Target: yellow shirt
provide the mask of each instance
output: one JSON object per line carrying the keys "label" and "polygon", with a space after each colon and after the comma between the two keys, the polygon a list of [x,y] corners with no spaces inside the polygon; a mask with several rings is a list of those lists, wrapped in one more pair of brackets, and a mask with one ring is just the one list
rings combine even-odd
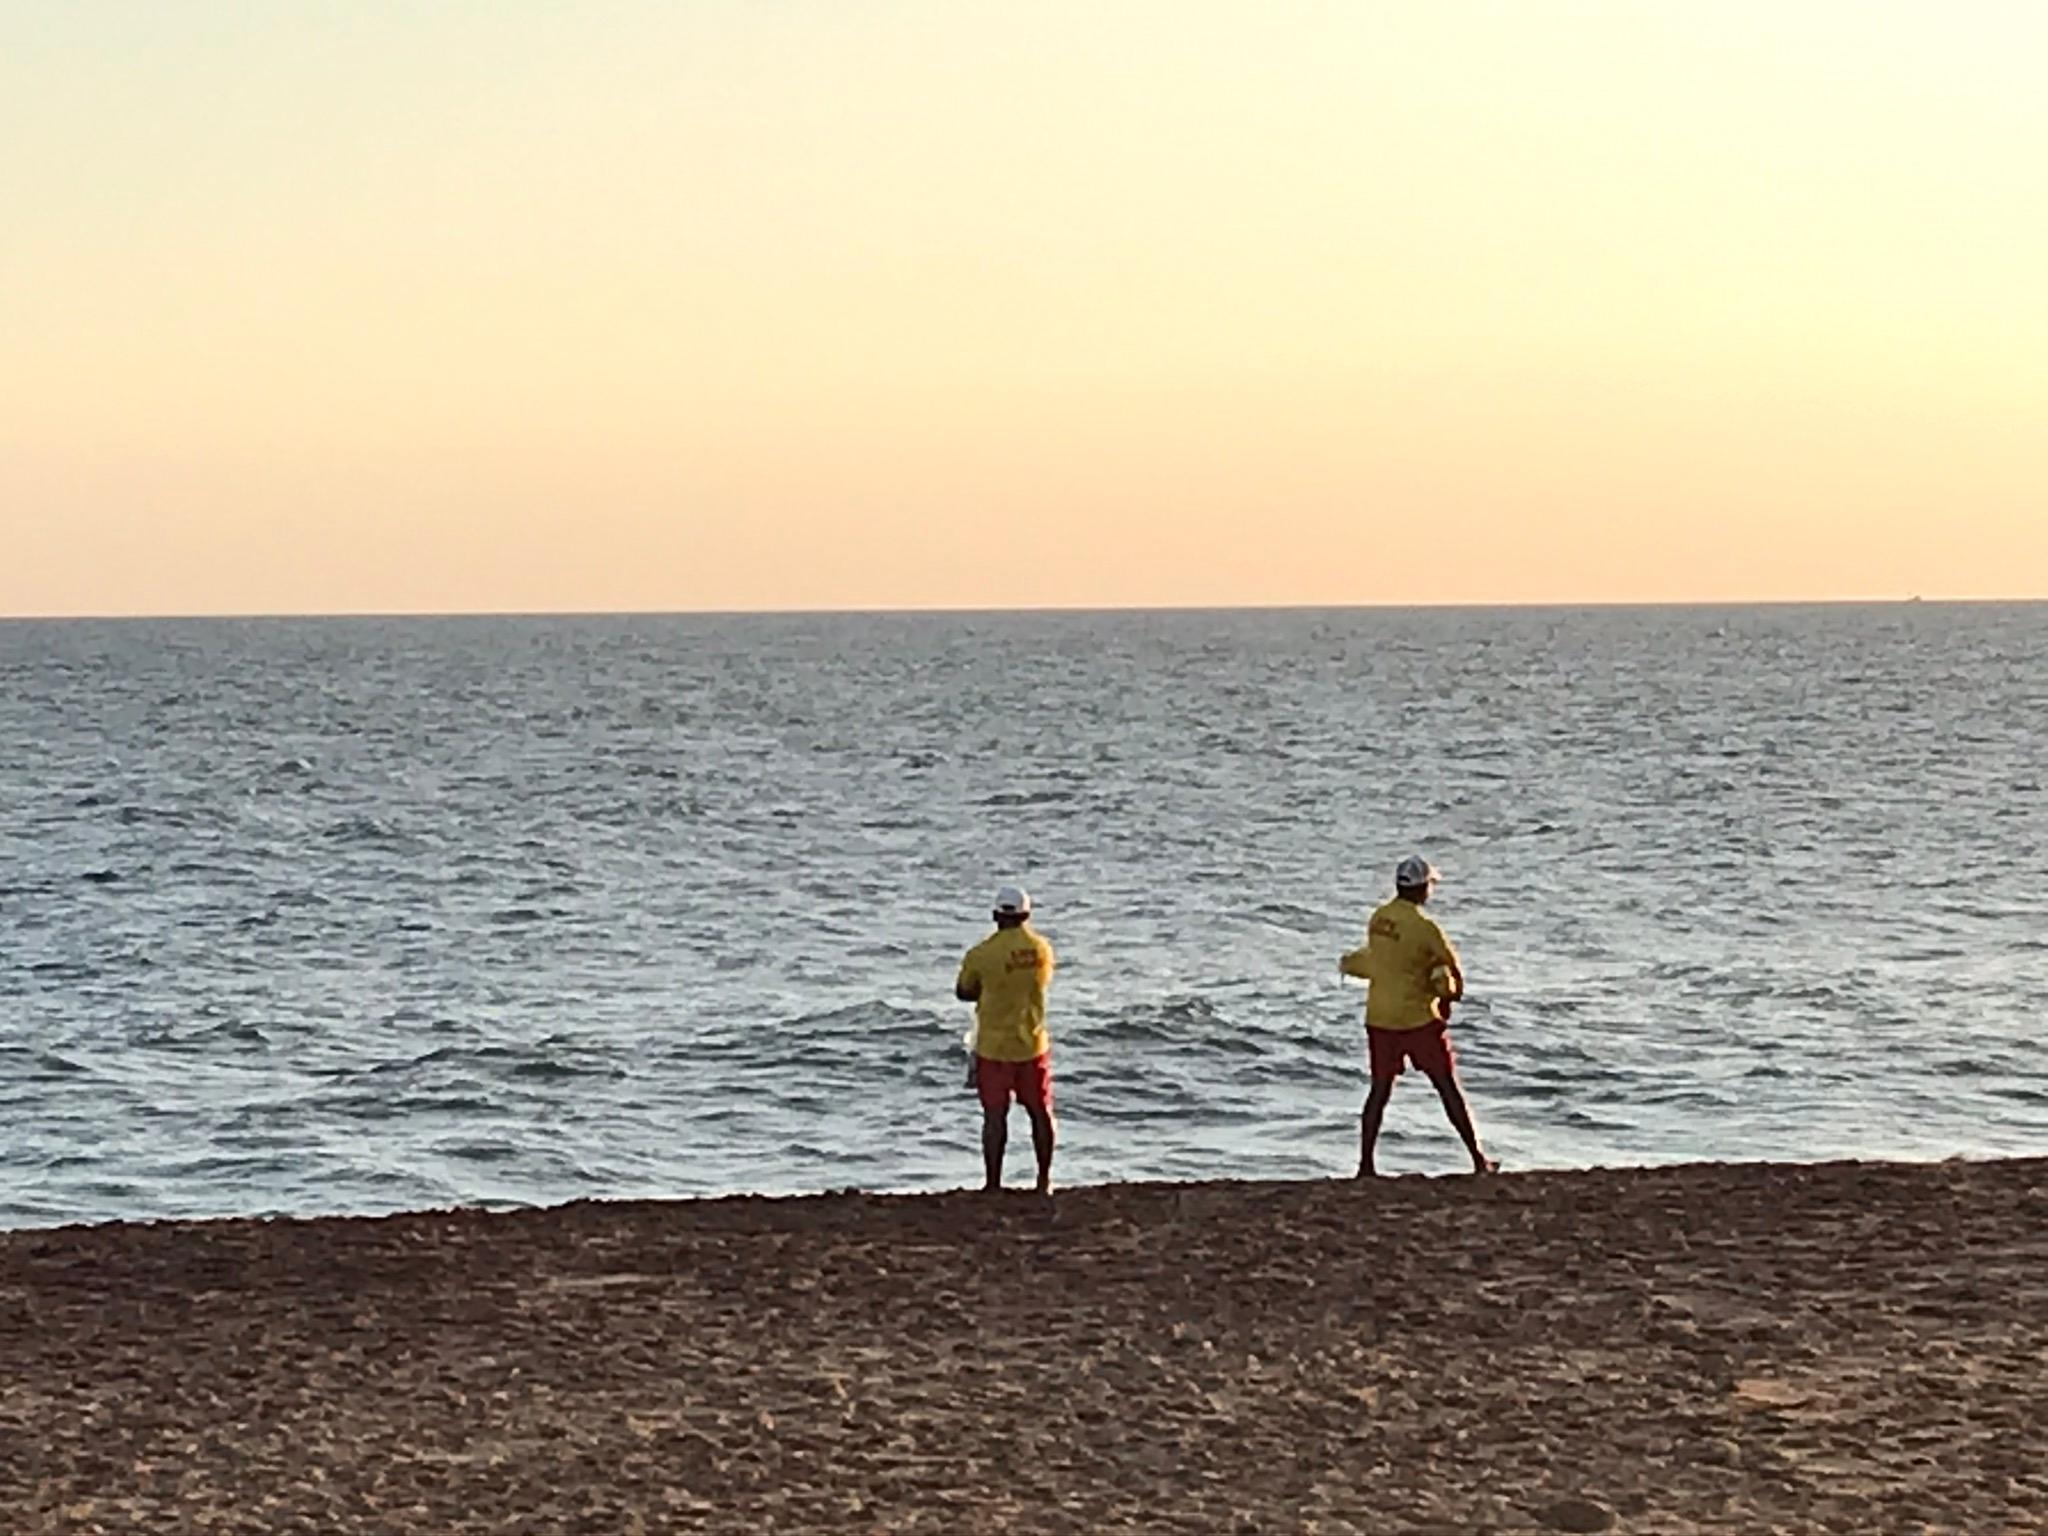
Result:
{"label": "yellow shirt", "polygon": [[1368,980],[1365,1022],[1371,1028],[1409,1030],[1424,1027],[1441,1017],[1440,1000],[1462,994],[1462,974],[1455,951],[1438,924],[1413,903],[1398,896],[1375,910],[1368,923],[1366,944],[1344,955],[1339,963],[1344,974]]}
{"label": "yellow shirt", "polygon": [[996,1061],[1030,1061],[1050,1049],[1045,1022],[1045,998],[1056,960],[1051,945],[1026,925],[997,931],[965,954],[955,989],[973,994],[976,1004],[975,1050],[977,1055]]}

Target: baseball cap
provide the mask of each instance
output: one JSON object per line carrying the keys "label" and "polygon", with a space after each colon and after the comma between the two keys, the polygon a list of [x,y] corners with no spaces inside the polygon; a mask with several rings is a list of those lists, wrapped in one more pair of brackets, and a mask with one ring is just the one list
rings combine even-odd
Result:
{"label": "baseball cap", "polygon": [[998,914],[1009,916],[1028,916],[1031,910],[1031,900],[1028,892],[1017,886],[1004,886],[996,895],[994,909]]}
{"label": "baseball cap", "polygon": [[1402,859],[1397,866],[1394,878],[1398,889],[1416,889],[1436,885],[1441,877],[1436,868],[1420,855],[1411,855]]}

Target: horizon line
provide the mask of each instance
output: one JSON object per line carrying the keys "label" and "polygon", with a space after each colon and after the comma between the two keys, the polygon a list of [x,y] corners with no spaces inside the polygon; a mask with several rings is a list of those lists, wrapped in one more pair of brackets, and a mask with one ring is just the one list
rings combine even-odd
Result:
{"label": "horizon line", "polygon": [[1820,607],[2019,606],[2048,603],[2048,596],[1908,596],[1897,597],[1701,598],[1659,600],[1618,599],[1505,601],[1209,603],[855,606],[695,608],[380,608],[29,612],[0,614],[0,623],[77,623],[260,622],[307,620],[369,621],[374,620],[871,617],[1162,614],[1403,612],[1515,612],[1617,610],[1783,609]]}

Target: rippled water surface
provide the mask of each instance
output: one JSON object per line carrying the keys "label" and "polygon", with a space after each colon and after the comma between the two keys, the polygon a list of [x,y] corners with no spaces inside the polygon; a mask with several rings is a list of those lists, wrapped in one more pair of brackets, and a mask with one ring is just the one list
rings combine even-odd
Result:
{"label": "rippled water surface", "polygon": [[[1357,995],[1335,972],[1399,853],[1423,849],[1448,872],[1438,914],[1465,952],[1474,997],[1456,1030],[1479,1123],[1511,1165],[2048,1151],[2041,1013],[2048,996],[2048,606],[1898,607],[0,624],[0,1226],[168,1214],[352,1210],[721,1191],[954,1186],[979,1176],[950,979],[1000,881],[1025,880],[1063,962],[1052,999],[1065,1180],[1348,1171],[1362,1059]],[[1431,1093],[1406,1083],[1389,1114],[1389,1167],[1449,1171],[1460,1161]]]}

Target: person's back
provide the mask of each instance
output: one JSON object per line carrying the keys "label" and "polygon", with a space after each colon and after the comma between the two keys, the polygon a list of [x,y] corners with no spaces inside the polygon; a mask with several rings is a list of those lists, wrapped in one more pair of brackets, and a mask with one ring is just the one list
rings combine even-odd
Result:
{"label": "person's back", "polygon": [[1441,1003],[1456,990],[1451,980],[1459,962],[1441,927],[1407,896],[1396,895],[1372,913],[1367,926],[1367,944],[1347,958],[1346,973],[1364,978],[1369,983],[1365,1019],[1369,1027],[1396,1030],[1423,1029],[1444,1016]]}
{"label": "person's back", "polygon": [[1045,1020],[1047,988],[1054,964],[1051,945],[1028,926],[1000,928],[969,951],[962,961],[961,975],[975,978],[975,1055],[991,1060],[1007,1062],[1028,1061],[1046,1053],[1050,1045]]}

